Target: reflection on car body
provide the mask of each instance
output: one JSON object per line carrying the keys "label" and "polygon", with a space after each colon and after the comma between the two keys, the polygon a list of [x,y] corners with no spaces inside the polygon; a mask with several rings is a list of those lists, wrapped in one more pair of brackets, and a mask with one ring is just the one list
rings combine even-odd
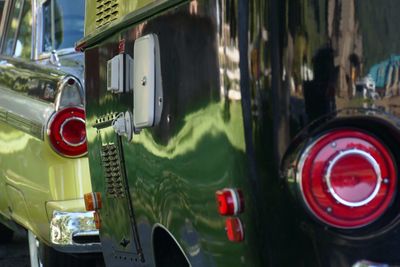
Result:
{"label": "reflection on car body", "polygon": [[[86,69],[86,85],[90,163],[95,199],[101,200],[104,205],[95,207],[105,261],[110,266],[295,266],[399,266],[400,212],[399,176],[400,148],[399,58],[398,17],[400,2],[396,0],[289,0],[259,0],[123,1],[88,0],[86,36],[77,46],[84,50],[86,62],[96,62]],[[135,96],[143,90],[160,97],[148,88],[149,75],[134,76],[141,71],[129,69],[130,64],[107,64],[119,58],[137,60],[137,43],[152,37],[159,46],[159,67],[153,59],[145,62],[161,70],[162,96],[144,106]],[[153,112],[162,108],[161,118],[143,128],[137,126],[134,116]],[[133,91],[127,86],[120,90],[106,90],[118,73],[124,83],[133,75]],[[105,3],[113,3],[112,9]]]}
{"label": "reflection on car body", "polygon": [[83,80],[83,68],[82,55],[73,49],[74,42],[83,34],[83,20],[84,2],[79,0],[0,0],[0,8],[3,9],[0,32],[0,208],[0,222],[8,227],[0,226],[2,241],[9,241],[13,235],[10,229],[22,227],[28,231],[31,266],[58,266],[60,262],[74,266],[87,261],[71,257],[70,253],[94,253],[100,250],[98,232],[93,222],[93,213],[85,211],[82,195],[91,188],[86,149]]}

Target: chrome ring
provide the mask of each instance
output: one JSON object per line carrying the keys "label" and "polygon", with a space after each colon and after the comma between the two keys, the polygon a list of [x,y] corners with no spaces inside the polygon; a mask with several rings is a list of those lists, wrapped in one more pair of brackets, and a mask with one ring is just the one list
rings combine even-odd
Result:
{"label": "chrome ring", "polygon": [[[376,160],[368,153],[364,151],[357,149],[349,149],[351,150],[342,151],[332,160],[329,163],[326,173],[325,177],[327,186],[329,191],[335,199],[335,200],[344,205],[351,207],[357,207],[362,206],[370,202],[377,195],[381,185],[382,180],[380,167]],[[368,161],[372,166],[374,170],[377,177],[377,182],[374,190],[369,197],[361,201],[357,202],[353,202],[347,201],[340,197],[335,191],[331,183],[331,173],[333,168],[338,161],[344,157],[350,155],[358,155],[362,157]]]}
{"label": "chrome ring", "polygon": [[67,118],[62,124],[60,128],[60,132],[59,132],[61,137],[63,141],[64,142],[69,145],[75,147],[79,146],[85,143],[86,141],[86,135],[85,137],[82,141],[76,144],[72,143],[69,142],[65,140],[63,135],[63,131],[65,124],[73,120],[77,120],[83,122],[81,123],[85,124],[85,120],[79,117],[69,117],[71,118]]}

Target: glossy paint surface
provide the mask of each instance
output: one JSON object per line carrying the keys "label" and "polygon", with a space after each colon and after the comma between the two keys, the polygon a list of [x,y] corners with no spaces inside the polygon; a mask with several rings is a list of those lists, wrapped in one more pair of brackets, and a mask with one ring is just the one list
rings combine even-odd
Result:
{"label": "glossy paint surface", "polygon": [[[0,86],[1,97],[0,102],[0,141],[1,145],[0,154],[1,159],[0,164],[1,173],[0,177],[2,194],[0,212],[6,217],[15,220],[48,242],[49,234],[49,221],[53,210],[46,210],[46,202],[70,199],[81,199],[80,204],[71,208],[84,211],[84,204],[82,198],[83,194],[91,189],[89,177],[88,163],[87,158],[74,159],[64,158],[57,154],[51,147],[46,131],[48,120],[55,111],[55,98],[58,83],[66,74],[41,67],[37,67],[38,63],[21,63],[9,58],[4,58],[1,65]],[[43,99],[46,90],[50,90],[53,85],[54,93],[53,99]],[[65,206],[66,211],[72,207]],[[20,75],[22,72],[25,76]]]}
{"label": "glossy paint surface", "polygon": [[[49,120],[63,100],[68,99],[68,94],[60,89],[64,78],[75,73],[83,73],[82,54],[76,53],[72,55],[60,54],[61,67],[50,63],[45,59],[36,61],[18,56],[14,57],[6,56],[3,50],[0,56],[0,216],[2,223],[8,224],[11,220],[31,231],[43,242],[50,246],[50,221],[54,210],[67,211],[84,211],[83,194],[91,190],[87,157],[73,159],[62,157],[53,150],[47,136],[47,127]],[[33,47],[26,46],[27,51],[33,51],[34,44],[26,40],[33,40],[37,29],[32,21],[36,22],[36,14],[29,13],[25,20],[32,28],[26,27],[19,32],[24,38],[18,40],[18,45],[29,44]],[[31,8],[30,1],[24,1],[26,9]],[[1,28],[2,33],[8,32],[8,28]],[[3,19],[2,26],[9,25]],[[18,21],[13,21],[13,26],[18,25]],[[76,103],[82,105],[83,99]],[[6,34],[2,34],[0,38],[4,38]],[[33,6],[38,3],[32,1]]]}
{"label": "glossy paint surface", "polygon": [[[86,50],[86,62],[98,62],[98,69],[92,68],[86,74],[87,84],[87,107],[89,156],[92,166],[99,166],[101,160],[99,152],[102,145],[120,142],[111,127],[96,128],[96,120],[110,113],[132,110],[132,94],[114,95],[106,92],[106,62],[118,53],[119,41],[125,39],[125,51],[132,56],[134,40],[147,33],[156,33],[160,43],[161,65],[164,93],[164,106],[160,124],[152,129],[144,130],[129,142],[122,138],[123,155],[131,202],[126,198],[107,198],[105,183],[106,177],[102,168],[91,168],[94,190],[103,192],[103,207],[100,212],[102,223],[101,233],[106,261],[113,266],[128,266],[136,256],[139,248],[143,250],[144,265],[153,266],[153,254],[151,246],[152,229],[158,225],[166,229],[175,237],[193,266],[206,266],[237,265],[242,266],[259,265],[258,251],[243,243],[230,243],[225,232],[225,217],[219,215],[214,192],[225,187],[247,187],[246,168],[242,163],[246,159],[243,129],[243,122],[238,83],[238,51],[230,43],[230,32],[222,14],[217,14],[218,8],[214,2],[196,6],[186,4],[172,12],[167,12],[153,19],[130,28],[110,37],[100,45]],[[133,241],[135,229],[131,230],[128,204],[133,207],[139,244]],[[129,255],[126,261],[113,257],[122,251]],[[119,242],[126,238],[131,242],[125,247]],[[253,230],[249,226],[247,232],[249,240]],[[238,216],[247,222],[250,216]],[[251,214],[252,205],[248,206],[247,215]],[[226,76],[226,72],[232,75],[233,81]],[[248,200],[252,195],[245,195]],[[219,39],[218,33],[224,36]]]}
{"label": "glossy paint surface", "polygon": [[[374,1],[314,0],[277,1],[226,1],[191,1],[130,26],[127,20],[122,30],[100,36],[85,51],[85,61],[94,65],[86,71],[87,87],[89,153],[94,190],[105,193],[105,175],[101,165],[100,150],[102,145],[120,142],[121,159],[125,167],[123,177],[128,183],[129,198],[105,198],[101,215],[103,222],[101,233],[106,260],[112,266],[122,266],[127,262],[115,257],[116,250],[136,256],[140,247],[144,252],[144,265],[152,266],[151,229],[161,225],[172,234],[193,266],[349,266],[362,259],[399,264],[398,247],[399,234],[398,181],[395,196],[387,211],[372,224],[358,229],[340,230],[319,222],[303,203],[295,176],[300,155],[311,143],[328,130],[339,128],[354,128],[375,136],[390,150],[396,165],[399,161],[399,62],[400,42],[397,31],[397,16],[400,6],[395,0]],[[134,40],[147,33],[156,33],[160,41],[162,74],[165,102],[160,125],[134,136],[132,142],[117,138],[111,127],[95,128],[97,120],[110,114],[132,110],[132,94],[114,95],[106,92],[106,61],[117,55],[120,40],[125,40],[125,52],[132,56]],[[224,218],[217,214],[214,192],[225,187],[242,188],[247,209],[240,215],[245,229],[245,243],[230,243],[224,231]],[[121,248],[124,239],[137,240]]]}

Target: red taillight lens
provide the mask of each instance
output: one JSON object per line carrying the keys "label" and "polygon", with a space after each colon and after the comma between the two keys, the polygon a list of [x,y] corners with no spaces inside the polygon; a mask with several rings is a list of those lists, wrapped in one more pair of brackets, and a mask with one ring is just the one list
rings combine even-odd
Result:
{"label": "red taillight lens", "polygon": [[312,144],[308,148],[303,154],[299,162],[298,180],[304,201],[312,213],[320,220],[332,226],[339,228],[356,228],[364,226],[376,220],[386,211],[394,197],[396,184],[396,170],[392,156],[386,147],[374,137],[363,132],[352,130],[335,130],[324,135]]}
{"label": "red taillight lens", "polygon": [[244,233],[243,226],[239,218],[227,218],[226,221],[226,231],[228,239],[233,242],[240,242],[244,240]]}
{"label": "red taillight lens", "polygon": [[56,113],[49,124],[48,131],[49,138],[54,149],[59,153],[65,156],[72,157],[78,157],[86,154],[87,150],[86,138],[85,117],[84,110],[81,108],[73,107],[69,107],[61,110]]}

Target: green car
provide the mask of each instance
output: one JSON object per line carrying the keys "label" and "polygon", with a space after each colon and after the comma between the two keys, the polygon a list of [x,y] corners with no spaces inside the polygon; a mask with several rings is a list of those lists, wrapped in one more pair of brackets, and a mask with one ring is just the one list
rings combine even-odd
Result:
{"label": "green car", "polygon": [[91,190],[91,186],[87,155],[85,123],[83,80],[83,56],[74,50],[74,42],[83,36],[84,1],[46,0],[6,0],[0,2],[1,13],[0,38],[0,223],[0,242],[11,242],[13,230],[24,228],[28,231],[31,266],[59,266],[60,262],[68,266],[75,266],[87,260],[79,260],[69,254],[96,253],[100,251],[100,243],[97,230],[93,221],[93,212],[87,212],[84,207],[83,194]]}
{"label": "green car", "polygon": [[[219,5],[220,1],[101,1],[86,1],[85,36],[76,46],[85,53],[85,80],[88,150],[93,192],[85,196],[88,210],[95,210],[96,223],[99,228],[104,258],[107,266],[160,266],[164,267],[197,266],[265,266],[260,245],[266,231],[257,233],[256,225],[253,221],[258,215],[257,206],[250,204],[259,200],[260,195],[255,194],[258,185],[251,178],[248,166],[240,86],[239,53],[237,47],[236,28],[229,29],[229,20],[234,14],[217,16],[217,11],[228,12],[228,7]],[[232,5],[232,12],[238,12]]]}
{"label": "green car", "polygon": [[263,267],[267,266],[374,267],[400,266],[400,52],[399,23],[400,1],[392,0],[87,0],[86,5],[85,37],[76,46],[85,53],[85,82],[88,152],[93,191],[85,196],[86,209],[94,211],[106,265],[114,267],[182,267]]}

